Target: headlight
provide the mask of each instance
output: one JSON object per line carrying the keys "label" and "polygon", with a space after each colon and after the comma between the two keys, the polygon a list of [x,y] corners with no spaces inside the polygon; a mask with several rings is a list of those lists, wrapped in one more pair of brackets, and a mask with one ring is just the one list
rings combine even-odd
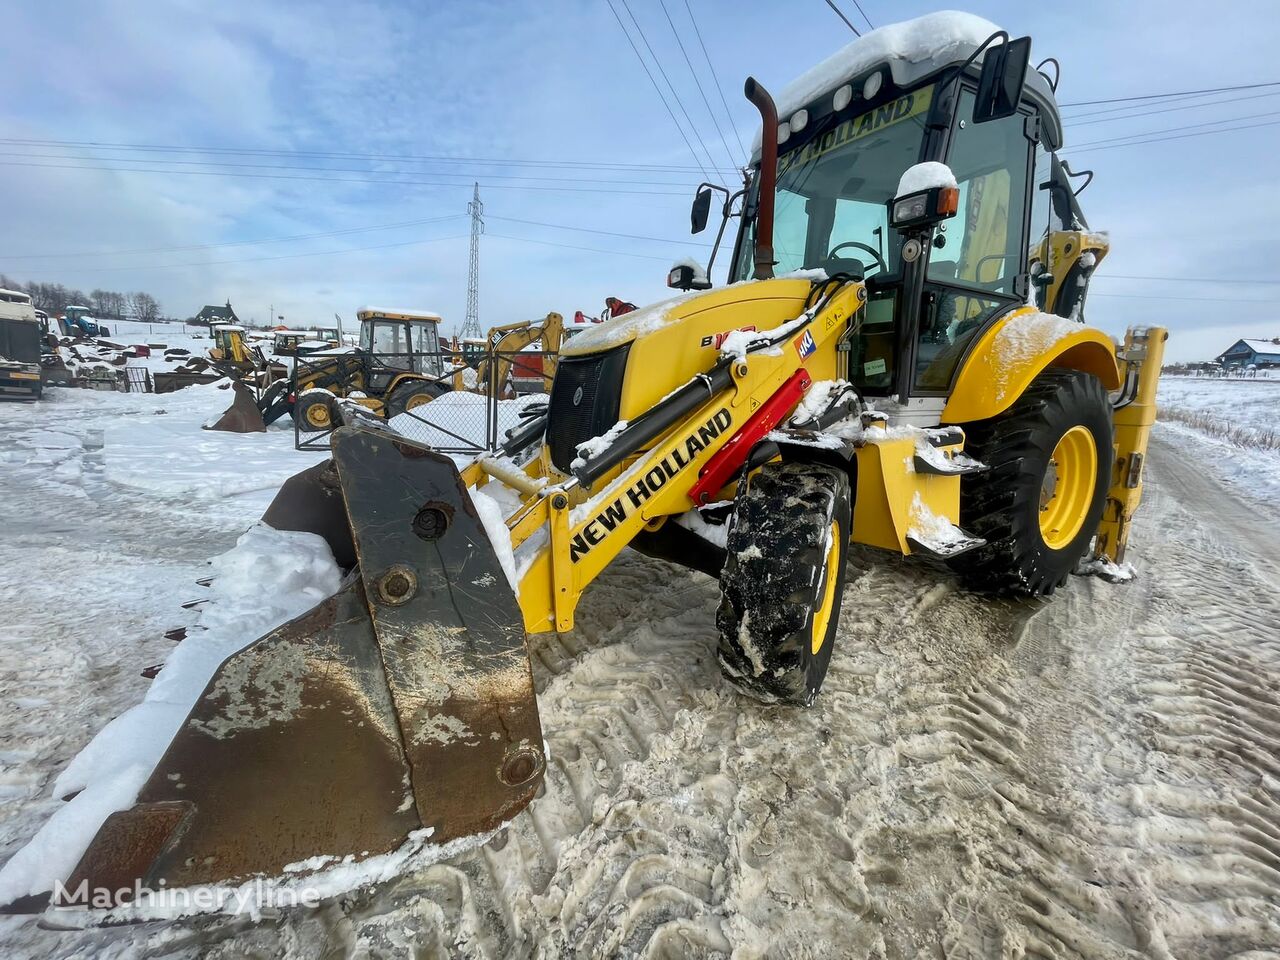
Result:
{"label": "headlight", "polygon": [[865,99],[871,99],[875,97],[881,89],[883,82],[883,77],[880,72],[876,72],[867,77],[864,82],[862,94]]}
{"label": "headlight", "polygon": [[785,142],[789,137],[791,133],[791,128],[788,122],[784,122],[779,125],[777,135],[777,141],[779,145]]}
{"label": "headlight", "polygon": [[853,95],[852,85],[846,83],[836,91],[833,97],[833,109],[838,112],[844,110],[851,102]]}
{"label": "headlight", "polygon": [[924,217],[927,210],[927,194],[922,193],[907,197],[895,203],[893,213],[893,223],[901,223],[914,221]]}
{"label": "headlight", "polygon": [[792,132],[798,133],[802,131],[807,124],[808,118],[807,110],[803,109],[797,111],[792,116],[790,120],[790,128]]}

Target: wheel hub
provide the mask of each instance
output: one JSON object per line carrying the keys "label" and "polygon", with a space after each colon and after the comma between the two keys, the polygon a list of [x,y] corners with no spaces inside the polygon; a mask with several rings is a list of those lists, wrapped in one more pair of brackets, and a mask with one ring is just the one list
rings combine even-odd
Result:
{"label": "wheel hub", "polygon": [[1097,479],[1098,453],[1093,435],[1084,425],[1076,425],[1067,430],[1059,440],[1051,455],[1042,480],[1039,508],[1039,527],[1044,544],[1054,550],[1065,549],[1076,537],[1082,528],[1093,500]]}

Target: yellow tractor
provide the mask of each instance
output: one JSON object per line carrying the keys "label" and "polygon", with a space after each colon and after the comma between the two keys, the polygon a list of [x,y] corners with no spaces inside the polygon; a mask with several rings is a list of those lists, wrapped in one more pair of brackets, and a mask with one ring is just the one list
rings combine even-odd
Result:
{"label": "yellow tractor", "polygon": [[[580,596],[627,545],[719,577],[718,652],[726,681],[759,700],[806,706],[819,694],[835,648],[851,542],[902,555],[942,556],[973,588],[1044,596],[1063,586],[1082,560],[1119,565],[1138,498],[1165,331],[1132,329],[1123,343],[1052,309],[1080,262],[1083,224],[1052,219],[1061,177],[1042,190],[1032,172],[1064,142],[1052,85],[1028,64],[1030,45],[976,19],[942,15],[875,31],[786,90],[780,105],[753,79],[744,90],[763,120],[747,186],[723,208],[741,219],[726,286],[711,290],[702,271],[679,265],[668,279],[685,293],[582,332],[563,347],[546,414],[511,434],[503,452],[459,470],[452,460],[363,415],[334,431],[332,459],[288,481],[263,519],[274,526],[320,533],[352,575],[334,598],[233,654],[218,670],[132,805],[108,817],[70,878],[115,887],[235,883],[287,870],[293,882],[333,858],[374,856],[487,832],[510,819],[536,796],[547,765],[527,651],[528,635],[571,630]],[[695,199],[694,229],[705,226],[711,194]]]}
{"label": "yellow tractor", "polygon": [[318,350],[296,358],[293,375],[286,388],[282,387],[264,392],[258,404],[264,422],[268,424],[289,412],[301,431],[311,433],[333,429],[336,412],[335,399],[342,398],[359,405],[379,416],[390,417],[412,410],[452,389],[445,371],[438,329],[441,318],[435,313],[364,308],[356,313],[360,324],[359,347]]}

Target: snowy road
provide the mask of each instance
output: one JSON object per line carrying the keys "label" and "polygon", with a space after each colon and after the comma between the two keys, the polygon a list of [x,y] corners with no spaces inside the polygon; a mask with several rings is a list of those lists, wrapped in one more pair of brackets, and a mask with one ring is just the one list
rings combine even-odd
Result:
{"label": "snowy road", "polygon": [[[541,709],[552,758],[545,794],[492,844],[377,890],[283,917],[69,933],[40,930],[29,919],[0,920],[0,954],[7,956],[311,956],[1016,957],[1280,958],[1280,519],[1272,509],[1246,504],[1164,436],[1150,451],[1147,497],[1131,545],[1140,580],[1125,588],[1077,578],[1051,602],[995,602],[963,593],[942,569],[855,550],[836,653],[822,698],[810,711],[761,706],[737,697],[721,683],[714,657],[714,581],[628,552],[585,597],[575,633],[533,643]],[[84,408],[49,414],[60,438],[44,441],[10,408],[0,408],[0,564],[0,763],[0,858],[14,850],[58,802],[47,798],[51,779],[103,720],[140,698],[146,685],[136,671],[166,655],[162,631],[187,623],[204,559],[228,547],[265,501],[264,490],[226,496],[142,493],[101,476],[101,422]]]}

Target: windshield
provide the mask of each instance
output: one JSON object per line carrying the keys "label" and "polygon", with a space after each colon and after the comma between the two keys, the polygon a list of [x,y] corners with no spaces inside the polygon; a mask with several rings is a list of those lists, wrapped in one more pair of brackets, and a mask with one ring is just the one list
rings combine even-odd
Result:
{"label": "windshield", "polygon": [[[817,125],[807,139],[799,139],[779,156],[774,231],[775,274],[780,276],[800,269],[824,268],[830,273],[862,267],[865,276],[897,272],[897,244],[889,243],[887,212],[902,173],[918,161],[926,117],[935,88],[928,86],[843,121],[836,113]],[[748,279],[753,273],[754,219],[747,229],[733,279]]]}

